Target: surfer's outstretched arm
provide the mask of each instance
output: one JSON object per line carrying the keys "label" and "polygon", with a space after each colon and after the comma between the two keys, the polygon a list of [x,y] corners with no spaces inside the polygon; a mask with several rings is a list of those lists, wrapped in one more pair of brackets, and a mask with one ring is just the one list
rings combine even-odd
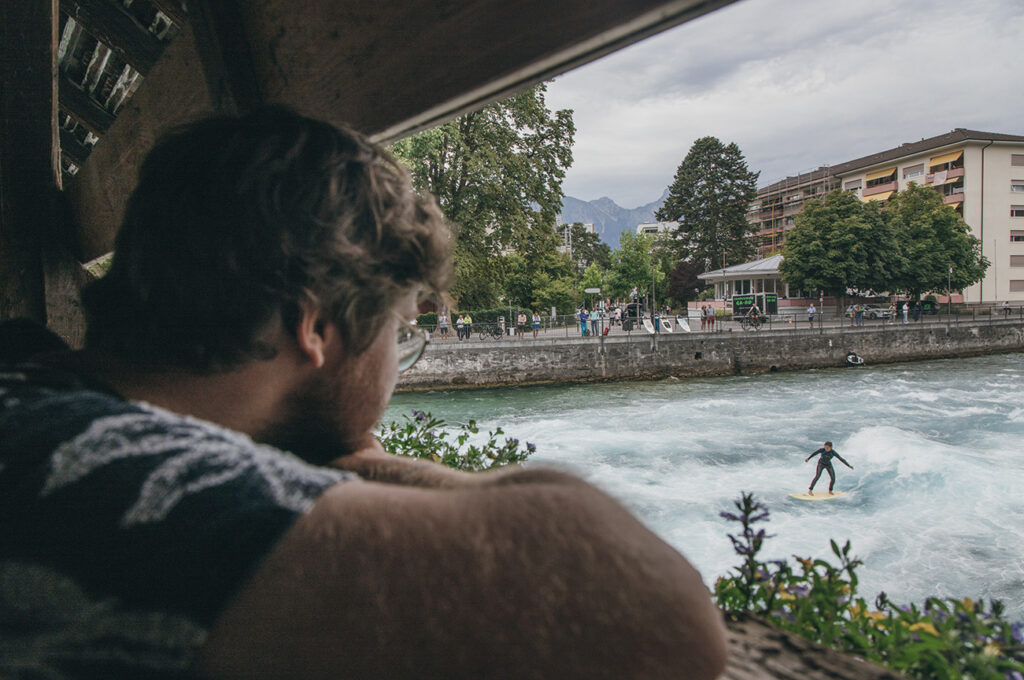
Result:
{"label": "surfer's outstretched arm", "polygon": [[809,462],[810,459],[824,451],[824,448],[820,448],[808,456],[805,460],[805,462]]}
{"label": "surfer's outstretched arm", "polygon": [[837,453],[834,452],[834,456],[844,464],[851,469],[854,469],[852,465],[851,465]]}

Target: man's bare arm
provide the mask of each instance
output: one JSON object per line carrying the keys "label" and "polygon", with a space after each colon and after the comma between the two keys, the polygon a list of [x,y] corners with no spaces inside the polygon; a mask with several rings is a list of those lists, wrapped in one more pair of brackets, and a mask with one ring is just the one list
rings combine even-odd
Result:
{"label": "man's bare arm", "polygon": [[372,483],[338,485],[327,492],[283,539],[214,625],[196,668],[212,678],[334,678],[357,677],[416,678],[713,678],[725,667],[725,637],[721,619],[696,571],[677,553],[601,492],[567,475],[544,470],[524,470],[496,477],[485,486],[441,490]]}

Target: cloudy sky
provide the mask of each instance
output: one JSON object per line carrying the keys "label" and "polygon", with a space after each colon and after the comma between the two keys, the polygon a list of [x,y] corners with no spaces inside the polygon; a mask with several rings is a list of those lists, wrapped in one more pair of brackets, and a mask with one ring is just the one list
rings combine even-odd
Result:
{"label": "cloudy sky", "polygon": [[626,209],[658,199],[694,140],[708,134],[739,145],[751,169],[761,172],[759,186],[824,165],[832,165],[959,128],[1024,135],[1024,0],[857,0],[743,0],[565,74],[549,84],[547,102],[551,109],[573,108],[576,123],[575,162],[564,183],[566,194],[587,201],[607,195]]}

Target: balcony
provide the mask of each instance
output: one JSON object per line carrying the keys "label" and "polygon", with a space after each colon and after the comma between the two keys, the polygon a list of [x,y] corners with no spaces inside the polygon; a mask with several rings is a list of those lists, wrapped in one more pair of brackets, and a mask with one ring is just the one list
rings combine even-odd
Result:
{"label": "balcony", "polygon": [[880,184],[869,187],[863,189],[862,193],[862,197],[866,197],[877,194],[883,193],[889,191],[896,191],[898,188],[896,180],[884,184]]}
{"label": "balcony", "polygon": [[943,196],[943,204],[961,203],[964,199],[964,195],[961,189],[961,191],[957,193],[951,193],[948,195]]}
{"label": "balcony", "polygon": [[[963,177],[965,171],[964,167],[957,167],[946,171],[946,178],[947,180],[959,177]],[[925,175],[924,180],[925,184],[931,184],[934,180],[934,172],[929,174]]]}

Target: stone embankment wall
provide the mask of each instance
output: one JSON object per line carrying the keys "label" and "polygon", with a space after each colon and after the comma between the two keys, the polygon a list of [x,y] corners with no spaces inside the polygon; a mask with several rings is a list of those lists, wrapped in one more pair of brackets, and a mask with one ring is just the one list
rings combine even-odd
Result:
{"label": "stone embankment wall", "polygon": [[479,387],[504,385],[725,375],[844,366],[846,353],[853,350],[869,364],[1024,351],[1024,324],[1019,320],[1001,320],[953,325],[923,322],[906,326],[901,324],[859,328],[793,329],[741,332],[614,336],[603,338],[567,338],[456,342],[430,344],[417,366],[401,376],[398,389],[424,389],[442,387]]}

